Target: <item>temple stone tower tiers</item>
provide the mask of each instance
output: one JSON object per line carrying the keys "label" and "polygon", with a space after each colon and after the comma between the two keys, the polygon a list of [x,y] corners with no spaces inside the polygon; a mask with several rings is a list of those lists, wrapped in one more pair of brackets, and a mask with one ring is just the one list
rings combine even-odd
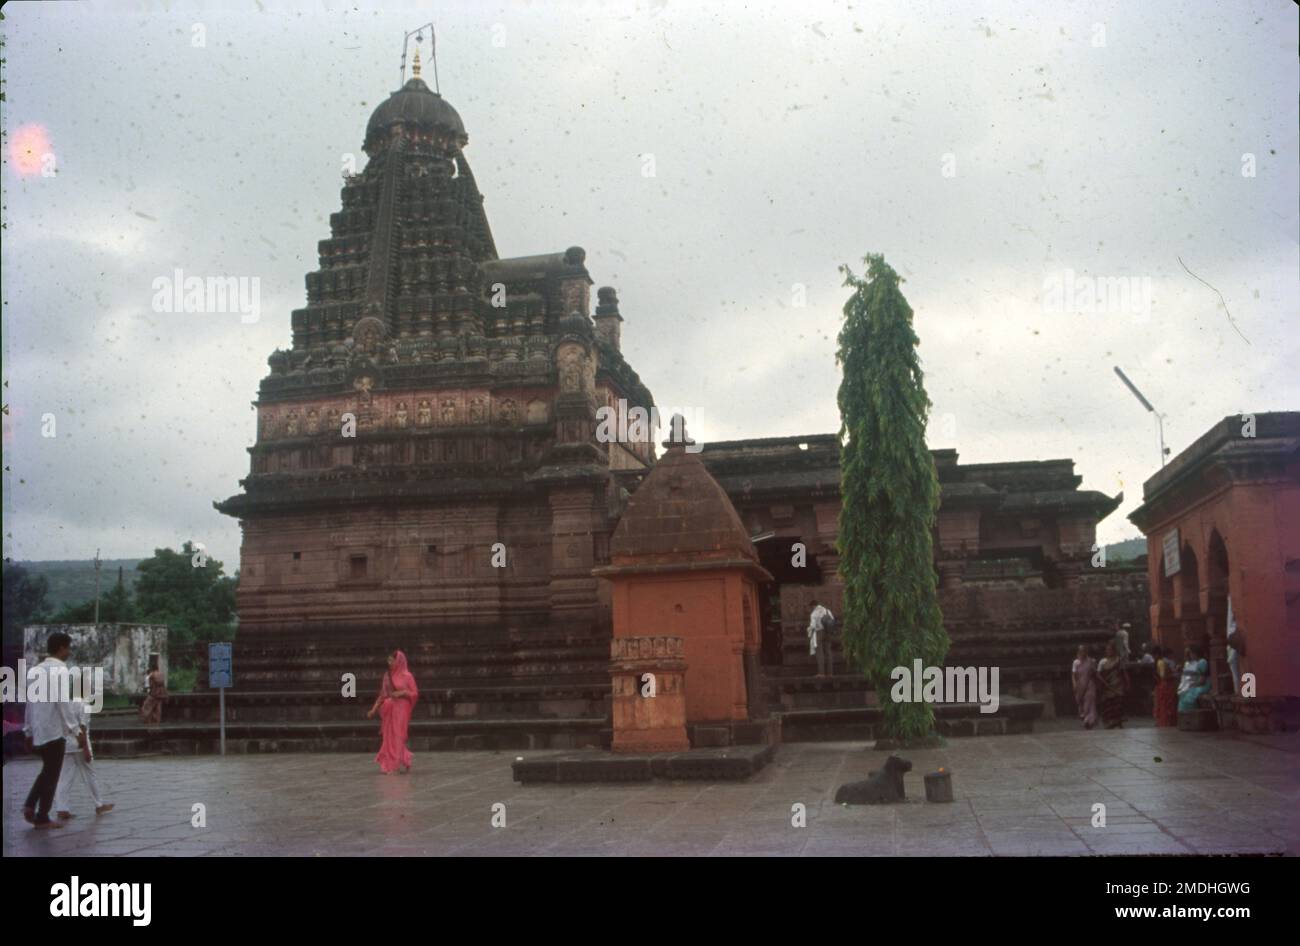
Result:
{"label": "temple stone tower tiers", "polygon": [[469,137],[458,111],[421,79],[418,53],[412,77],[373,111],[364,130],[365,168],[345,179],[329,237],[319,243],[319,268],[306,276],[306,306],[292,313],[292,346],[273,353],[256,402],[257,434],[243,491],[216,506],[241,520],[243,538],[238,599],[241,646],[302,641],[358,646],[373,654],[395,646],[411,647],[434,681],[440,674],[429,669],[455,650],[487,654],[471,673],[478,682],[509,682],[530,674],[584,676],[578,654],[591,654],[595,677],[608,682],[609,614],[591,570],[606,562],[620,494],[612,469],[625,480],[654,463],[653,440],[606,443],[596,439],[597,409],[622,402],[650,410],[653,398],[619,351],[617,300],[612,289],[603,291],[598,326],[593,321],[584,249],[501,259],[466,154]]}

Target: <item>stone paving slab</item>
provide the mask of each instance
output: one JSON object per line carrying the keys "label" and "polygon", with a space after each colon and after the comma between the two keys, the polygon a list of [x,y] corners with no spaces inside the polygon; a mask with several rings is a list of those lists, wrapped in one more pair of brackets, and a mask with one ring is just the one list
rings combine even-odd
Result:
{"label": "stone paving slab", "polygon": [[[520,785],[511,778],[515,758],[541,758],[549,753],[445,752],[419,754],[408,776],[382,776],[369,756],[333,753],[262,756],[199,756],[96,760],[96,768],[115,811],[97,818],[81,785],[71,800],[78,817],[61,830],[36,833],[21,818],[21,803],[39,767],[31,758],[4,765],[3,856],[556,855],[667,856],[917,856],[1197,854],[1300,854],[1300,733],[1257,736],[1189,733],[1151,727],[1097,732],[1066,731],[955,740],[943,748],[905,753],[915,766],[906,776],[907,804],[851,808],[833,804],[835,788],[878,767],[886,756],[859,743],[785,743],[768,766],[745,782]],[[923,774],[942,766],[953,773],[956,802],[944,805],[924,803]],[[206,828],[190,825],[195,804],[205,806]],[[1092,827],[1095,804],[1105,805],[1106,827]],[[495,805],[504,805],[505,827],[492,826]],[[806,826],[791,824],[802,804]]]}

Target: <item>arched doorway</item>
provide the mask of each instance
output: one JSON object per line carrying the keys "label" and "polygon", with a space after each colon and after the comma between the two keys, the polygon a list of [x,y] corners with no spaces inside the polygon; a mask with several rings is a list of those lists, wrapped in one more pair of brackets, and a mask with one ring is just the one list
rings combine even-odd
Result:
{"label": "arched doorway", "polygon": [[815,593],[814,589],[822,583],[822,574],[817,555],[808,550],[808,543],[799,535],[768,535],[756,539],[754,543],[762,565],[773,577],[772,581],[764,583],[760,590],[761,655],[763,666],[773,667],[784,664],[788,638],[803,646],[801,628],[785,626],[783,622],[782,591],[796,601]]}

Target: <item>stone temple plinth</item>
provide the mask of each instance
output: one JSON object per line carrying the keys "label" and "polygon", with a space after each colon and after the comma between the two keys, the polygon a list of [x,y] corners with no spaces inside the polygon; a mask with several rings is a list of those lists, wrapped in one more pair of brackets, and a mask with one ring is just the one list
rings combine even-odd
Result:
{"label": "stone temple plinth", "polygon": [[681,637],[616,637],[611,643],[612,710],[613,735],[612,746],[613,752],[674,752],[687,750],[690,746],[686,730],[685,660],[683,642]]}

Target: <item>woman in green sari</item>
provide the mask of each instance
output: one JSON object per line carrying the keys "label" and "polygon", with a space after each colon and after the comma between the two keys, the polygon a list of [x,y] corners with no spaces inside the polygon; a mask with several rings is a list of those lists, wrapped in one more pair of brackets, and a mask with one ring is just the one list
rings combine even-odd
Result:
{"label": "woman in green sari", "polygon": [[1201,647],[1187,647],[1186,658],[1178,691],[1178,712],[1189,712],[1196,709],[1199,698],[1210,692],[1209,673],[1209,666]]}

